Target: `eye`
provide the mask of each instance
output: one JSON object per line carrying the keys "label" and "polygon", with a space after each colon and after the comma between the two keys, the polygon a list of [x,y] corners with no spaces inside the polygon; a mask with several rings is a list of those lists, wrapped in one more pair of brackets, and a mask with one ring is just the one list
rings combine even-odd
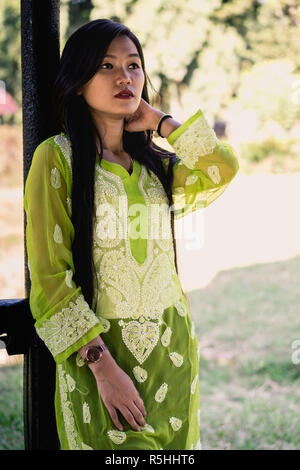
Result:
{"label": "eye", "polygon": [[106,65],[113,65],[110,63],[103,63],[105,64],[101,64],[100,68],[101,66],[101,68],[105,66]]}
{"label": "eye", "polygon": [[139,67],[140,66],[136,63],[133,63],[129,65],[136,65],[138,69]]}

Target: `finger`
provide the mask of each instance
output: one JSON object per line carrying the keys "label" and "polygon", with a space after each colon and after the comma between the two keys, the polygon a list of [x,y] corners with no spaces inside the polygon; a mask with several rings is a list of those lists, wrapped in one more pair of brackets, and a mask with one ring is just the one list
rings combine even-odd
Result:
{"label": "finger", "polygon": [[146,424],[145,418],[144,417],[141,411],[137,405],[133,402],[129,405],[127,405],[127,406],[133,415],[135,419],[141,426],[145,426]]}
{"label": "finger", "polygon": [[137,431],[140,431],[139,425],[137,423],[134,418],[132,413],[131,412],[127,407],[128,406],[121,406],[120,405],[119,410],[122,414],[126,420],[133,429]]}
{"label": "finger", "polygon": [[107,407],[107,409],[114,424],[120,431],[123,431],[123,427],[119,420],[116,409],[112,407]]}
{"label": "finger", "polygon": [[134,398],[134,401],[137,406],[143,415],[145,419],[147,414],[144,404],[144,403],[141,397],[140,396],[139,394],[138,396]]}

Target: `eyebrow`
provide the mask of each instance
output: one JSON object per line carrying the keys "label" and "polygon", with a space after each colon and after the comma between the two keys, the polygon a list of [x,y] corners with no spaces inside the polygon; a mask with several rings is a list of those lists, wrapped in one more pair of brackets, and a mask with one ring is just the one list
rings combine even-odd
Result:
{"label": "eyebrow", "polygon": [[[135,53],[132,53],[127,56],[129,57],[136,57],[140,58],[139,54]],[[107,54],[103,57],[105,58],[106,57],[116,58],[116,57],[115,55]]]}

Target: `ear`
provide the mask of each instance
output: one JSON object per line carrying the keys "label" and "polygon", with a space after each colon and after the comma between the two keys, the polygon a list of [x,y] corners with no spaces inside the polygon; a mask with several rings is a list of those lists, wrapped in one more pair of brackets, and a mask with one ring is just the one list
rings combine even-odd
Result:
{"label": "ear", "polygon": [[80,87],[76,92],[77,95],[81,95],[82,94],[82,90]]}

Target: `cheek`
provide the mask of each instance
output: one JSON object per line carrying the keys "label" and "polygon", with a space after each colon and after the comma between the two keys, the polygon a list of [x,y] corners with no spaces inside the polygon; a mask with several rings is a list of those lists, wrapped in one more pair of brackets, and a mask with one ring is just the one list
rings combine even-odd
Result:
{"label": "cheek", "polygon": [[89,105],[93,105],[98,104],[104,101],[108,95],[107,90],[107,88],[103,82],[103,81],[98,80],[94,79],[91,83],[90,82],[88,87],[84,90],[84,95],[85,99]]}
{"label": "cheek", "polygon": [[143,73],[141,73],[137,79],[138,82],[141,90],[141,92],[143,88],[145,83],[145,77]]}

